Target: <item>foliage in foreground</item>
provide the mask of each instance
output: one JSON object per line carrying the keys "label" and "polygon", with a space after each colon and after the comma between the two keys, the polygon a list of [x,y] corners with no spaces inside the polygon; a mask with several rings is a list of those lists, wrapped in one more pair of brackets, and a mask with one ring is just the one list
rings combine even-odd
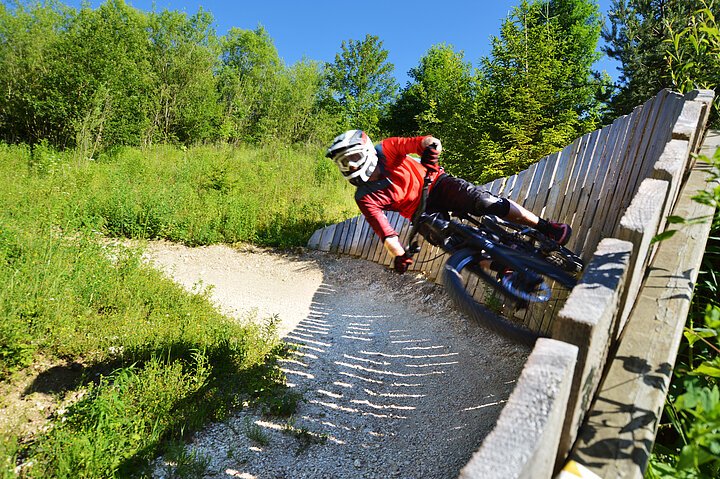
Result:
{"label": "foliage in foreground", "polygon": [[82,368],[81,378],[61,393],[84,393],[80,400],[51,419],[51,428],[31,439],[4,430],[0,447],[0,471],[11,476],[17,463],[25,464],[22,474],[28,477],[123,477],[141,473],[147,462],[166,447],[209,421],[219,419],[244,402],[259,400],[271,413],[291,413],[298,397],[286,390],[276,360],[286,352],[273,333],[272,324],[248,320],[240,324],[216,312],[204,293],[189,294],[143,263],[139,251],[107,242],[106,235],[137,238],[167,238],[192,244],[245,241],[268,245],[303,246],[313,228],[340,219],[352,200],[332,164],[307,152],[277,149],[192,148],[119,149],[91,161],[73,151],[57,152],[43,144],[32,149],[21,146],[0,146],[0,284],[0,379],[6,380],[39,360],[53,364],[77,364]]}
{"label": "foliage in foreground", "polygon": [[[720,186],[716,186],[713,191],[700,193],[695,199],[703,203],[715,206],[716,210],[712,229],[695,289],[693,301],[667,399],[663,418],[659,428],[652,457],[646,474],[647,478],[714,478],[720,476],[720,300],[720,280],[718,268],[720,261]],[[720,149],[713,159],[715,181],[720,180]],[[697,219],[684,219],[691,222]]]}

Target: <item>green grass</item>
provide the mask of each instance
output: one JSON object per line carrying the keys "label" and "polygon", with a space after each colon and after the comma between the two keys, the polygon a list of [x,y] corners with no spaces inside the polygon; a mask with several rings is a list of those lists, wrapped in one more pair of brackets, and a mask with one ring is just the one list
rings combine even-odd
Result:
{"label": "green grass", "polygon": [[209,421],[221,419],[244,402],[260,401],[267,412],[291,415],[299,397],[285,388],[284,377],[275,362],[287,352],[274,333],[274,319],[237,322],[218,313],[204,294],[190,294],[142,263],[138,249],[109,245],[105,237],[164,238],[189,244],[251,242],[261,245],[290,247],[304,245],[313,230],[355,212],[351,193],[327,160],[314,150],[273,149],[234,149],[226,147],[119,149],[93,159],[78,158],[73,151],[59,153],[42,145],[32,149],[0,145],[0,283],[0,379],[7,381],[40,359],[49,363],[74,362],[82,365],[82,379],[69,387],[82,391],[82,398],[52,420],[49,428],[33,438],[21,438],[6,430],[0,443],[0,473],[11,478],[17,464],[24,463],[24,477],[124,477],[143,474],[148,461]]}

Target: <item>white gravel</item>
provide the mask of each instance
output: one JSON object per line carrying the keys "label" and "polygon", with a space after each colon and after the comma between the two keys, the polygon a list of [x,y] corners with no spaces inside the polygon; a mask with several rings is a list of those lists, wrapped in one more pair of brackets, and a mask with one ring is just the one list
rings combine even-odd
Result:
{"label": "white gravel", "polygon": [[[255,312],[261,318],[277,314],[281,321],[280,331],[286,341],[298,345],[299,355],[283,364],[289,383],[305,396],[293,419],[266,418],[245,409],[224,423],[213,424],[195,435],[187,449],[208,461],[204,477],[273,478],[455,478],[493,426],[518,377],[529,352],[470,323],[451,306],[442,288],[414,275],[399,276],[381,266],[369,262],[318,252],[282,254],[256,248],[240,250],[222,246],[191,248],[165,243],[150,243],[145,255],[187,289],[211,286],[212,297],[223,311],[241,318]],[[161,457],[156,462],[155,477],[170,477],[171,466]],[[251,440],[253,430],[266,444]]]}

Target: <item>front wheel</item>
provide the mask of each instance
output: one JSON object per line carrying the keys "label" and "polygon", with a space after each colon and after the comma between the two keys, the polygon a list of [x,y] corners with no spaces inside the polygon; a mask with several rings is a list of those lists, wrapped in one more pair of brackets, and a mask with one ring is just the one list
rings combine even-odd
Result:
{"label": "front wheel", "polygon": [[476,283],[471,279],[473,275],[498,292],[500,287],[493,282],[492,276],[480,268],[479,264],[484,258],[479,252],[468,249],[463,249],[453,254],[446,263],[443,275],[443,283],[451,299],[461,311],[481,325],[486,327],[495,332],[518,342],[532,346],[540,335],[525,327],[510,321],[501,314],[502,310],[497,303],[489,306],[476,301],[472,294],[466,289],[466,285]]}
{"label": "front wheel", "polygon": [[502,253],[493,258],[497,261],[508,260],[514,264],[513,270],[521,265],[535,277],[537,282],[532,293],[522,293],[521,289],[516,289],[517,283],[508,283],[507,278],[483,267],[483,260],[487,260],[487,256],[472,248],[465,248],[453,254],[447,261],[443,275],[443,282],[448,293],[459,309],[480,324],[500,334],[526,344],[533,344],[538,337],[546,335],[552,318],[569,290],[575,285],[575,280],[565,272],[548,264],[542,259],[500,247],[496,253]]}

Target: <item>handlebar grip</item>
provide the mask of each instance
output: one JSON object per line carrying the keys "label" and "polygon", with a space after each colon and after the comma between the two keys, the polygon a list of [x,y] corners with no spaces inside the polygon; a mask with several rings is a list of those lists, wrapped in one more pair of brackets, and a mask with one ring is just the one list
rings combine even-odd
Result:
{"label": "handlebar grip", "polygon": [[421,249],[417,241],[413,241],[412,243],[408,245],[405,249],[405,254],[410,257],[411,257],[418,253]]}

